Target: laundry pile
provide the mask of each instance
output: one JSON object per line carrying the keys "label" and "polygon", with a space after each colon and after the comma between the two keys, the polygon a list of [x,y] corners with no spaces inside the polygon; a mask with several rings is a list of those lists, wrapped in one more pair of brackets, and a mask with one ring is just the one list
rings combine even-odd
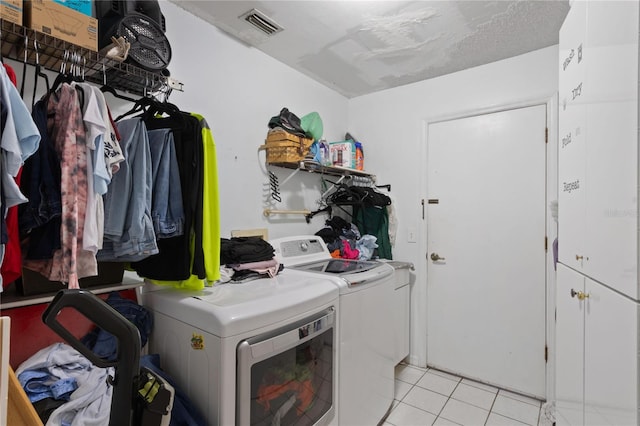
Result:
{"label": "laundry pile", "polygon": [[42,421],[48,425],[109,424],[110,410],[113,388],[109,383],[108,377],[114,377],[114,367],[100,368],[94,366],[87,358],[71,347],[63,343],[56,343],[41,350],[20,365],[16,371],[16,375]]}
{"label": "laundry pile", "polygon": [[[97,367],[81,353],[65,343],[54,343],[33,355],[22,363],[16,371],[16,376],[43,423],[47,425],[104,425],[109,424],[114,393],[113,379],[116,375],[119,366],[104,368]],[[160,378],[170,385],[174,396],[171,407],[171,424],[193,426],[206,424],[202,415],[171,376],[161,369],[159,354],[141,356],[140,365],[151,371],[157,376],[154,381]],[[123,297],[117,292],[111,292],[105,302],[126,319],[136,326],[140,335],[141,351],[147,342],[153,327],[153,318],[151,312],[134,301]],[[97,326],[82,338],[81,342],[97,356],[107,361],[118,362],[118,338]],[[131,386],[142,383],[134,381]]]}
{"label": "laundry pile", "polygon": [[228,239],[221,238],[221,256],[220,260],[221,268],[221,282],[245,282],[260,278],[275,277],[282,267],[274,258],[275,251],[270,244],[259,237],[236,237]]}
{"label": "laundry pile", "polygon": [[378,246],[376,242],[376,237],[368,234],[362,235],[355,224],[347,222],[344,218],[336,216],[325,222],[326,226],[314,234],[320,236],[326,244],[333,258],[353,259],[362,260],[370,260],[374,255],[375,250]]}

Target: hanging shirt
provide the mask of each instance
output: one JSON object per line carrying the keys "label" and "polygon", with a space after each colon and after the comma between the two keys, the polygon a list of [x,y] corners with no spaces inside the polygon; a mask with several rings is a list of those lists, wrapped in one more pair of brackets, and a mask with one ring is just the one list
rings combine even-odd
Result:
{"label": "hanging shirt", "polygon": [[[110,176],[111,176],[119,170],[120,164],[124,159],[123,150],[118,141],[122,138],[118,138],[117,129],[105,135],[104,144],[105,161],[107,165],[107,170]],[[107,115],[111,115],[110,114],[107,107]],[[118,127],[113,125],[113,121],[111,121],[113,127]],[[103,108],[103,117],[105,114]],[[104,105],[106,106],[106,101]]]}
{"label": "hanging shirt", "polygon": [[19,189],[20,179],[20,170],[24,161],[38,149],[40,141],[40,134],[15,86],[15,73],[12,80],[7,71],[13,71],[10,67],[0,66],[0,116],[2,121],[1,125],[0,146],[0,178],[1,182],[0,199],[0,218],[2,233],[0,249],[0,261],[2,265],[0,280],[0,293],[4,286],[14,281],[21,275],[21,255],[17,211],[17,205],[28,201]]}
{"label": "hanging shirt", "polygon": [[198,119],[201,127],[204,152],[204,168],[203,205],[203,239],[202,243],[207,281],[212,284],[220,278],[220,213],[218,179],[217,160],[217,153],[214,139],[208,124],[203,116],[196,114],[191,114]]}
{"label": "hanging shirt", "polygon": [[29,236],[29,242],[26,246],[25,258],[35,260],[52,259],[54,251],[61,248],[60,234],[62,207],[60,183],[61,179],[60,160],[48,132],[47,105],[46,99],[37,101],[32,110],[32,117],[41,135],[40,145],[36,153],[25,162],[21,178],[21,190],[29,197],[29,202],[19,207],[19,227],[21,234]]}
{"label": "hanging shirt", "polygon": [[[96,193],[102,195],[106,194],[113,172],[113,167],[118,164],[124,160],[124,156],[117,153],[107,163],[107,157],[113,152],[111,147],[121,148],[118,141],[119,135],[112,122],[110,116],[104,95],[98,88],[93,87],[94,94],[98,101],[100,107],[102,119],[105,124],[105,129],[103,138],[96,140],[96,149],[94,152],[94,189]],[[109,141],[108,144],[110,148],[108,149],[105,141]]]}
{"label": "hanging shirt", "polygon": [[51,94],[48,101],[49,133],[61,163],[61,178],[60,182],[62,210],[60,235],[61,241],[61,249],[55,251],[51,261],[25,261],[24,266],[40,273],[52,281],[68,282],[69,288],[79,288],[79,278],[97,275],[97,264],[95,256],[91,251],[84,250],[82,241],[84,229],[84,221],[87,203],[87,166],[86,135],[77,90],[65,83],[56,92]]}
{"label": "hanging shirt", "polygon": [[[6,222],[0,222],[0,232],[2,235],[0,242],[5,245],[0,248],[2,252],[0,254],[1,270],[0,293],[4,287],[11,283],[21,276],[22,260],[18,224],[18,207],[15,206],[8,209],[6,213]],[[4,129],[8,114],[8,105],[5,106],[0,96],[0,129]],[[17,84],[16,75],[12,68],[8,65],[4,64],[9,79],[15,87]],[[0,201],[0,211],[4,217],[4,203]],[[20,171],[15,179],[17,185],[20,186]]]}
{"label": "hanging shirt", "polygon": [[84,95],[84,100],[82,112],[86,135],[87,175],[87,205],[85,213],[84,231],[82,237],[83,245],[83,249],[90,251],[95,254],[102,246],[102,239],[104,223],[104,214],[103,201],[100,195],[96,194],[94,180],[96,175],[95,166],[96,156],[104,157],[104,154],[97,152],[97,146],[102,145],[100,141],[104,136],[107,129],[102,114],[98,99],[91,85],[85,83],[75,84],[78,89],[83,91]]}
{"label": "hanging shirt", "polygon": [[[220,246],[219,203],[217,167],[217,158],[214,140],[207,122],[202,116],[192,113],[190,118],[195,118],[202,146],[201,152],[202,170],[202,175],[191,177],[200,184],[193,186],[199,188],[197,193],[192,191],[189,195],[195,208],[193,212],[193,229],[192,236],[189,241],[189,251],[192,261],[191,273],[187,279],[179,280],[154,279],[153,282],[160,285],[168,285],[179,288],[192,289],[202,289],[207,282],[211,284],[220,279]],[[201,253],[201,264],[204,271],[204,275],[199,275],[197,252]],[[197,154],[192,158],[198,158]]]}
{"label": "hanging shirt", "polygon": [[[131,265],[141,277],[159,280],[174,281],[188,280],[193,272],[200,280],[205,279],[204,262],[202,261],[197,272],[193,252],[199,252],[198,258],[203,259],[202,246],[193,243],[196,234],[202,232],[202,223],[198,225],[196,216],[197,206],[203,203],[197,199],[202,197],[202,135],[199,123],[197,119],[186,114],[181,113],[166,117],[154,117],[145,121],[148,130],[170,129],[173,134],[180,176],[180,181],[185,219],[184,235],[157,240],[159,253],[144,260]],[[200,282],[197,287],[202,288]]]}
{"label": "hanging shirt", "polygon": [[0,95],[6,108],[7,116],[0,140],[0,147],[2,151],[2,188],[6,208],[26,202],[27,198],[21,193],[14,179],[17,175],[20,168],[25,160],[37,150],[40,142],[40,135],[33,121],[27,108],[16,89],[11,82],[4,67],[0,67],[0,85],[2,89]]}

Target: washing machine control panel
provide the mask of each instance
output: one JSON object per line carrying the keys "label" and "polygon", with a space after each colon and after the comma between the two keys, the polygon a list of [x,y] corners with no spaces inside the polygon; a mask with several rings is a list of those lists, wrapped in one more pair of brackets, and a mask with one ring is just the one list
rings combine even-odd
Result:
{"label": "washing machine control panel", "polygon": [[269,241],[275,251],[275,258],[287,267],[318,261],[325,259],[331,259],[330,253],[321,237],[313,235],[303,235],[274,239]]}
{"label": "washing machine control panel", "polygon": [[326,250],[317,238],[312,240],[306,239],[308,240],[289,241],[283,242],[280,247],[282,256],[283,258],[287,258],[303,256],[320,253],[324,252]]}

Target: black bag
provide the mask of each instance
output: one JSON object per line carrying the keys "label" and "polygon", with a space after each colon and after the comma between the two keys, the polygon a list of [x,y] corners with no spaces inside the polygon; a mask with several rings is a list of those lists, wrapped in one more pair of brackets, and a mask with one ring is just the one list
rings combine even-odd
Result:
{"label": "black bag", "polygon": [[281,127],[286,131],[292,134],[302,137],[306,138],[307,137],[305,132],[302,128],[300,122],[300,118],[288,110],[288,108],[283,108],[278,115],[273,117],[269,120],[268,127],[270,128]]}

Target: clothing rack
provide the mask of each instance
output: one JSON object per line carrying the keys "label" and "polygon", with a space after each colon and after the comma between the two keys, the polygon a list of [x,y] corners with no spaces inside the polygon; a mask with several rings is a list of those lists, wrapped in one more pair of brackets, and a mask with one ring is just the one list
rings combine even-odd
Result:
{"label": "clothing rack", "polygon": [[[125,62],[119,62],[93,51],[5,20],[0,19],[1,57],[35,66],[39,64],[43,68],[57,73],[69,52],[77,54],[81,59],[85,80],[89,82],[101,85],[104,79],[103,67],[107,70],[109,84],[114,88],[134,94],[141,95],[167,88],[182,91],[182,84],[176,80],[158,73],[150,72]],[[34,49],[34,40],[37,44],[38,50]]]}

